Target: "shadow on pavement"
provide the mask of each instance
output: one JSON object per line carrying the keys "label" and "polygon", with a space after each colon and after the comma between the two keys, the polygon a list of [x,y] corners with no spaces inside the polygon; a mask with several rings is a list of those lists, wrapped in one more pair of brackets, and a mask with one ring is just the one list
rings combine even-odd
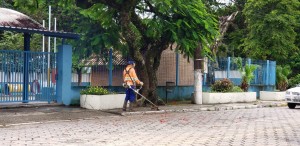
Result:
{"label": "shadow on pavement", "polygon": [[14,124],[23,123],[31,123],[38,122],[40,123],[44,122],[48,122],[62,120],[75,120],[93,118],[97,118],[105,116],[113,116],[117,115],[112,113],[96,110],[89,110],[81,108],[78,106],[70,106],[56,105],[54,106],[38,106],[22,107],[4,108],[0,108],[0,126],[10,125]]}

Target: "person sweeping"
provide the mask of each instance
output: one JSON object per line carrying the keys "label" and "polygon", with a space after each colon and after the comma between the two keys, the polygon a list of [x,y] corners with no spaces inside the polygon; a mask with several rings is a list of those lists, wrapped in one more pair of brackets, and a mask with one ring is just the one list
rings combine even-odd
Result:
{"label": "person sweeping", "polygon": [[128,100],[129,102],[129,111],[132,111],[133,109],[133,103],[135,100],[135,94],[134,89],[136,89],[136,85],[138,84],[142,86],[143,86],[143,82],[140,81],[137,76],[134,67],[135,69],[135,62],[133,61],[128,61],[127,66],[124,70],[123,73],[123,78],[125,86],[129,87],[127,88],[126,89],[126,95],[123,106],[123,111],[126,111],[127,107]]}

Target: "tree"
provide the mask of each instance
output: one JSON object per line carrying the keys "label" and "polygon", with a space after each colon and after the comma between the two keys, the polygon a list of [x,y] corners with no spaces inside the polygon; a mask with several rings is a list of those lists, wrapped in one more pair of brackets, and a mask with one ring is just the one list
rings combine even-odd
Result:
{"label": "tree", "polygon": [[216,15],[219,19],[220,35],[215,41],[214,46],[213,44],[212,49],[216,57],[220,57],[235,56],[244,57],[248,55],[242,52],[243,47],[241,47],[241,46],[243,38],[245,38],[246,34],[246,26],[244,22],[245,21],[244,16],[242,12],[243,11],[246,0],[232,0],[228,1],[225,3],[221,1],[215,0],[206,0],[205,3],[210,9],[210,13],[211,12]]}
{"label": "tree", "polygon": [[282,63],[298,50],[298,48],[295,44],[296,35],[295,29],[299,26],[297,22],[297,18],[300,13],[299,9],[300,3],[298,0],[248,0],[243,11],[245,15],[248,30],[248,34],[244,41],[243,46],[245,47],[245,51],[249,54],[254,58],[261,59],[266,59],[275,60],[280,63]]}
{"label": "tree", "polygon": [[222,44],[219,49],[218,57],[219,56],[236,56],[245,58],[249,56],[243,51],[244,47],[242,46],[244,38],[246,38],[247,32],[245,21],[245,17],[243,13],[244,5],[245,7],[246,0],[234,0],[231,5],[229,5],[224,8],[219,10],[217,14],[219,16],[223,16],[224,14],[228,15],[233,13],[238,12],[234,20],[230,22],[230,26],[229,26],[227,31],[224,36]]}
{"label": "tree", "polygon": [[[100,25],[105,28],[117,28],[115,32],[109,32],[113,34],[121,34],[121,36],[115,39],[115,42],[120,42],[125,43],[128,47],[128,51],[129,55],[136,63],[141,80],[145,82],[143,94],[156,102],[157,97],[156,94],[157,79],[156,74],[160,63],[161,53],[171,45],[176,45],[176,51],[184,54],[189,57],[193,57],[195,48],[199,47],[199,41],[202,45],[202,53],[209,52],[209,45],[218,33],[217,22],[214,17],[214,16],[207,12],[207,9],[201,0],[190,0],[192,1],[178,0],[175,1],[167,0],[162,1],[158,0],[133,0],[129,1],[121,0],[91,0],[90,3],[85,5],[85,6],[89,8],[81,12],[93,19],[98,20]],[[65,0],[62,4],[66,4]]]}

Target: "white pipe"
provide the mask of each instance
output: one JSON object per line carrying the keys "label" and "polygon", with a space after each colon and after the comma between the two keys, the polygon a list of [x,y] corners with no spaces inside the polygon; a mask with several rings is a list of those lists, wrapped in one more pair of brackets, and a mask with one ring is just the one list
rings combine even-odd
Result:
{"label": "white pipe", "polygon": [[[56,37],[54,37],[54,52],[56,53],[57,52],[56,47]],[[56,21],[57,21],[55,17],[54,19],[54,31],[56,31],[56,24],[57,26]]]}
{"label": "white pipe", "polygon": [[[44,70],[45,66],[44,68],[45,55],[44,57],[45,53],[44,55],[45,49],[45,36],[43,35],[42,41],[42,45],[43,59],[42,73],[42,78],[40,82],[40,84],[41,82],[43,87],[44,77],[43,79],[44,75]],[[45,29],[45,20],[43,20],[43,26]]]}
{"label": "white pipe", "polygon": [[[48,85],[49,88],[50,84],[50,51],[51,53],[50,49],[51,47],[50,42],[51,44],[50,39],[52,37],[48,36],[48,74],[47,72],[48,77],[47,81]],[[48,28],[50,32],[51,29],[51,6],[49,6],[49,23]]]}
{"label": "white pipe", "polygon": [[[49,6],[49,16],[48,21],[49,19],[48,28],[49,32],[51,29],[51,6]],[[48,52],[50,52],[50,47],[51,49],[50,42],[50,38],[52,37],[48,36]]]}
{"label": "white pipe", "polygon": [[[45,52],[45,36],[43,34],[42,43],[42,52]],[[45,27],[45,20],[43,20],[43,27]]]}

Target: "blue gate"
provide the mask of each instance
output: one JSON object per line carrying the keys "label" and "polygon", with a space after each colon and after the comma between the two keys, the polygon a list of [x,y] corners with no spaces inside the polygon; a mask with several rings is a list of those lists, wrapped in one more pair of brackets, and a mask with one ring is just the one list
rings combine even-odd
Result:
{"label": "blue gate", "polygon": [[57,100],[56,95],[56,53],[40,52],[20,51],[16,51],[0,50],[0,102],[21,102],[26,103],[32,101],[46,101],[49,103]]}

